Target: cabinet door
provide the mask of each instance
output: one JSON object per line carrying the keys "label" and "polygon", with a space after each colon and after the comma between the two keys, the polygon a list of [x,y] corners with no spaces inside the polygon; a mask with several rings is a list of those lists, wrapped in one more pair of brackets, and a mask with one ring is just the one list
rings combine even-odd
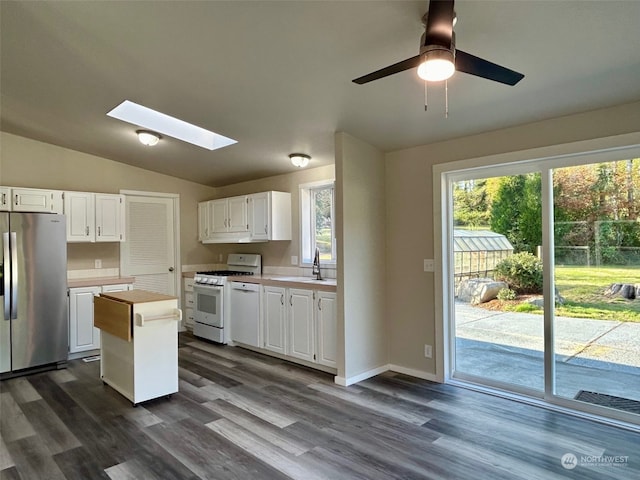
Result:
{"label": "cabinet door", "polygon": [[100,331],[93,324],[93,310],[94,296],[99,294],[101,290],[100,287],[87,287],[85,288],[73,288],[69,289],[69,353],[76,353],[89,350],[94,350],[100,348]]}
{"label": "cabinet door", "polygon": [[0,211],[11,211],[11,189],[8,187],[0,187]]}
{"label": "cabinet door", "polygon": [[228,231],[228,203],[227,199],[223,199],[219,200],[214,200],[209,202],[209,227],[211,231],[210,233],[223,233]]}
{"label": "cabinet door", "polygon": [[336,294],[332,292],[327,292],[317,291],[316,310],[317,342],[317,363],[331,367],[337,367],[336,357],[337,353],[337,309]]}
{"label": "cabinet door", "polygon": [[313,291],[300,289],[289,289],[288,307],[289,311],[288,319],[289,335],[288,354],[294,357],[310,361],[315,361],[315,354],[314,341],[315,337],[313,325]]}
{"label": "cabinet door", "polygon": [[64,211],[67,222],[67,242],[95,242],[95,215],[94,202],[95,194],[84,192],[65,192],[64,199]]}
{"label": "cabinet door", "polygon": [[200,202],[198,205],[198,237],[200,242],[207,240],[209,236],[209,202]]}
{"label": "cabinet door", "polygon": [[249,207],[249,221],[251,236],[252,240],[269,240],[269,224],[268,220],[269,216],[269,195],[267,191],[262,193],[254,194],[250,196]]}
{"label": "cabinet door", "polygon": [[247,212],[248,196],[240,196],[238,197],[233,197],[228,199],[228,212],[229,216],[228,223],[228,232],[246,232],[249,230],[249,226],[247,218]]}
{"label": "cabinet door", "polygon": [[61,202],[58,201],[58,197],[61,197],[61,192],[40,189],[18,188],[11,188],[11,201],[12,205],[11,210],[18,212],[34,212],[57,213],[61,213]]}
{"label": "cabinet door", "polygon": [[95,194],[95,215],[96,231],[95,233],[97,242],[115,242],[124,241],[124,199],[122,195],[106,194]]}
{"label": "cabinet door", "polygon": [[263,299],[264,303],[264,347],[277,353],[286,354],[286,326],[285,317],[286,313],[285,306],[285,289],[280,287],[265,286]]}

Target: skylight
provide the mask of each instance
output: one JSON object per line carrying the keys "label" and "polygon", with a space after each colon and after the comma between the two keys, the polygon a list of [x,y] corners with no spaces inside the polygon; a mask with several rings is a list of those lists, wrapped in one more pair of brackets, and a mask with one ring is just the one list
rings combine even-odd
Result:
{"label": "skylight", "polygon": [[171,116],[162,113],[127,100],[125,100],[119,105],[107,113],[108,116],[181,140],[209,150],[213,150],[221,148],[237,143],[237,141],[210,131]]}

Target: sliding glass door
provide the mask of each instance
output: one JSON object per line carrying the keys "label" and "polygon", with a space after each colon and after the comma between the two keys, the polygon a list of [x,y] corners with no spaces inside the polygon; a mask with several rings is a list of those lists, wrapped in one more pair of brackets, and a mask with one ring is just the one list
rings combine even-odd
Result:
{"label": "sliding glass door", "polygon": [[443,288],[447,295],[448,378],[539,398],[567,407],[640,424],[640,159],[633,157],[612,160],[591,156],[460,170],[442,175],[447,195],[443,248],[445,258]]}
{"label": "sliding glass door", "polygon": [[640,415],[640,159],[628,159],[553,169],[554,196],[554,278],[558,293],[553,316],[555,379],[555,394],[560,397]]}

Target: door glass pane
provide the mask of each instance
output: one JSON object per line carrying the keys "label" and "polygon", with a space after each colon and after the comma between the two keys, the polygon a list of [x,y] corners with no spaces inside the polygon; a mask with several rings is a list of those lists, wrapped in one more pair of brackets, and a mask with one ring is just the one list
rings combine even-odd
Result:
{"label": "door glass pane", "polygon": [[537,255],[542,239],[541,198],[541,178],[539,172],[521,175],[496,177],[458,182],[453,185],[454,222],[453,245],[455,301],[454,318],[454,377],[510,388],[540,392],[544,391],[544,326],[542,311],[542,264]]}
{"label": "door glass pane", "polygon": [[558,296],[556,300],[554,326],[555,394],[567,398],[640,414],[640,158],[577,166],[554,170],[554,273]]}

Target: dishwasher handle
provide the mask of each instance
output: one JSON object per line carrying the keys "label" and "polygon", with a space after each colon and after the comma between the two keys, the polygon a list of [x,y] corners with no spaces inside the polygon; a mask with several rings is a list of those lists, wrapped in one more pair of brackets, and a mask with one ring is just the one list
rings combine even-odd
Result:
{"label": "dishwasher handle", "polygon": [[247,292],[259,292],[260,286],[259,284],[240,282],[231,282],[231,286],[232,290],[237,290]]}

